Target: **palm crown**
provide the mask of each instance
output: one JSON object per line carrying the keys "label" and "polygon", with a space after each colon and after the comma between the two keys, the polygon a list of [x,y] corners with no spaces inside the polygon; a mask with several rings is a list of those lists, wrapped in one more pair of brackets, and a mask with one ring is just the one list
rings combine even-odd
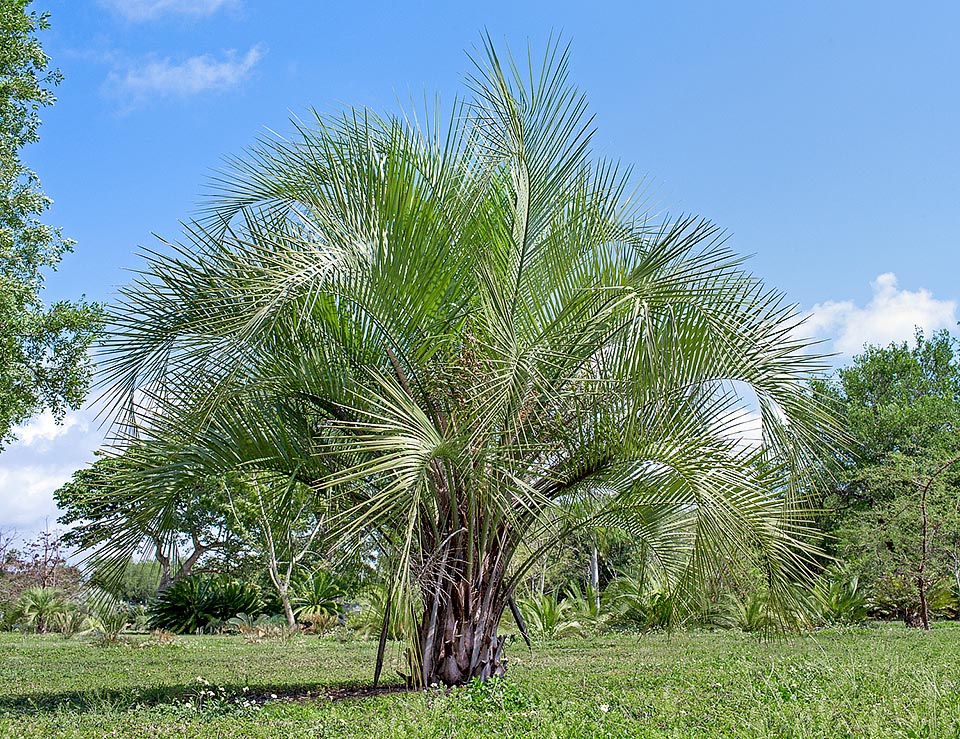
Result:
{"label": "palm crown", "polygon": [[[761,563],[775,592],[801,576],[812,552],[802,509],[828,419],[805,387],[818,362],[796,337],[796,312],[742,269],[715,227],[701,220],[653,218],[629,188],[629,171],[590,158],[591,123],[583,96],[567,83],[567,52],[552,44],[540,65],[525,71],[487,45],[469,84],[472,96],[443,123],[440,114],[381,117],[364,110],[297,124],[294,138],[268,140],[230,166],[207,209],[170,254],[150,254],[147,267],[114,310],[103,378],[124,419],[128,454],[140,460],[137,475],[126,480],[144,520],[162,521],[186,479],[216,470],[296,480],[316,491],[330,537],[375,534],[397,555],[397,586],[418,588],[421,606],[412,658],[415,681],[457,683],[503,671],[497,623],[527,566],[568,530],[595,524],[625,526],[646,541],[658,564],[672,571],[679,590],[694,593],[701,577],[737,559]],[[748,410],[762,416],[763,443],[746,445],[733,429]]]}

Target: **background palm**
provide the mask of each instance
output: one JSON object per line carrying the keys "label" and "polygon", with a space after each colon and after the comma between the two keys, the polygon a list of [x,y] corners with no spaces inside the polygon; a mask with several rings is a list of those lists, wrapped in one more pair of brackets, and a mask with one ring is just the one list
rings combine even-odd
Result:
{"label": "background palm", "polygon": [[[359,532],[376,537],[398,561],[393,589],[419,590],[418,634],[410,653],[412,682],[454,684],[503,672],[503,655],[497,624],[526,569],[569,530],[597,524],[626,526],[641,537],[682,594],[695,598],[700,578],[735,561],[761,564],[768,576],[773,604],[802,575],[811,553],[801,509],[824,419],[802,383],[814,365],[794,336],[795,313],[741,269],[713,226],[695,219],[655,222],[630,195],[627,172],[589,158],[591,127],[583,97],[567,83],[567,54],[553,45],[536,71],[501,63],[490,43],[469,82],[473,97],[443,123],[438,113],[386,119],[362,110],[298,125],[295,139],[266,141],[225,175],[206,213],[171,256],[155,255],[115,311],[104,378],[121,413],[132,489],[140,518],[163,524],[187,479],[216,470],[295,478],[319,491],[327,536],[356,541]],[[743,407],[757,407],[763,416],[764,445],[759,450],[738,441],[732,430]],[[119,558],[136,546],[136,535],[119,533],[113,547]]]}

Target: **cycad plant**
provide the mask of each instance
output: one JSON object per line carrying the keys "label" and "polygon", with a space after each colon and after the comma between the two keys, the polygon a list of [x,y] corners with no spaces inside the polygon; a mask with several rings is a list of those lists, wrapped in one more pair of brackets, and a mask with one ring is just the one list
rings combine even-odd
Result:
{"label": "cycad plant", "polygon": [[[774,590],[799,577],[811,555],[802,503],[828,422],[804,382],[819,363],[804,351],[795,310],[743,269],[718,229],[698,218],[654,218],[635,195],[628,168],[591,158],[592,121],[584,98],[568,81],[568,53],[552,43],[541,61],[522,67],[487,43],[468,82],[471,96],[446,117],[436,110],[388,117],[361,109],[296,124],[293,137],[265,140],[220,177],[207,209],[164,254],[150,254],[141,275],[113,309],[102,377],[118,407],[134,472],[125,480],[143,524],[161,525],[190,481],[202,473],[248,471],[309,484],[324,497],[323,534],[348,542],[372,536],[396,563],[391,594],[417,592],[421,607],[410,651],[414,684],[458,684],[503,673],[503,642],[497,624],[532,563],[570,532],[592,525],[628,527],[672,571],[679,590],[695,595],[700,581],[729,557],[747,558],[763,568]],[[763,421],[763,446],[746,445],[733,430],[748,411]],[[135,547],[132,533],[111,543],[114,552]]]}
{"label": "cycad plant", "polygon": [[295,585],[293,599],[294,613],[299,623],[316,621],[325,616],[339,616],[343,611],[343,600],[345,593],[330,573],[324,570],[317,570]]}
{"label": "cycad plant", "polygon": [[375,636],[380,634],[383,639],[411,641],[417,633],[416,613],[423,608],[415,594],[410,591],[396,591],[388,584],[375,582],[370,584],[360,593],[357,605],[359,609],[348,621],[364,636]]}
{"label": "cycad plant", "polygon": [[577,582],[570,582],[566,588],[564,594],[564,601],[569,603],[580,622],[587,628],[599,631],[610,619],[611,615],[603,606],[602,595],[590,583],[583,587]]}
{"label": "cycad plant", "polygon": [[60,589],[49,587],[33,586],[24,590],[18,599],[17,606],[21,621],[28,627],[42,634],[56,628],[58,620],[64,618],[73,608],[72,604],[68,601],[64,592]]}
{"label": "cycad plant", "polygon": [[649,565],[639,567],[636,572],[620,574],[603,593],[603,605],[611,615],[611,620],[616,626],[640,629],[658,629],[670,626],[679,600],[679,594],[672,591],[668,582],[654,573],[648,573]]}
{"label": "cycad plant", "polygon": [[262,604],[256,589],[244,583],[221,577],[198,575],[191,575],[181,579],[160,593],[151,605],[149,627],[176,633],[198,633],[229,620],[239,614],[254,616],[262,612]]}
{"label": "cycad plant", "polygon": [[578,619],[578,613],[573,602],[569,599],[561,598],[551,592],[519,599],[518,605],[525,627],[530,634],[547,639],[554,639],[582,634],[586,627]]}
{"label": "cycad plant", "polygon": [[868,598],[857,574],[845,572],[841,570],[832,570],[825,574],[812,588],[812,596],[818,607],[820,617],[827,623],[857,623],[866,620],[868,613]]}
{"label": "cycad plant", "polygon": [[83,603],[84,609],[88,614],[84,623],[85,629],[96,636],[103,643],[114,643],[118,641],[120,634],[127,626],[130,620],[130,608],[127,603],[108,592],[92,586],[84,594]]}

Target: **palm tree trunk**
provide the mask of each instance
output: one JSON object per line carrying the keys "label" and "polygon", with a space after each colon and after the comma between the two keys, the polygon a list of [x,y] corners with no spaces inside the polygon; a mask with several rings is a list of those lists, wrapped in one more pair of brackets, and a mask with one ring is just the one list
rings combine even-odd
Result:
{"label": "palm tree trunk", "polygon": [[476,678],[482,681],[494,676],[502,676],[505,672],[504,641],[497,631],[505,600],[501,599],[491,600],[488,606],[472,609],[473,613],[462,620],[457,616],[463,604],[441,604],[442,595],[436,595],[426,604],[423,622],[419,637],[421,685],[462,685]]}
{"label": "palm tree trunk", "polygon": [[445,557],[431,587],[423,589],[424,608],[418,635],[416,664],[412,665],[412,684],[419,686],[440,685],[462,685],[474,679],[484,680],[505,674],[504,639],[497,633],[500,619],[507,604],[502,557],[488,553],[472,579],[468,577],[467,569],[462,560],[449,564]]}

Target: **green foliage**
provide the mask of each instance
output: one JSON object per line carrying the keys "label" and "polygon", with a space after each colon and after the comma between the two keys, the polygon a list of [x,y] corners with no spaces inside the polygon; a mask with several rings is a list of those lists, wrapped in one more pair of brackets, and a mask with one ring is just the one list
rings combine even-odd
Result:
{"label": "green foliage", "polygon": [[[854,471],[856,482],[871,492],[872,502],[844,511],[834,531],[838,541],[838,554],[871,593],[870,611],[880,617],[897,618],[913,624],[918,617],[920,606],[917,585],[918,569],[923,547],[920,493],[931,464],[925,459],[890,453],[884,465]],[[945,580],[954,581],[958,568],[957,553],[960,549],[960,514],[957,507],[960,492],[955,478],[932,485],[927,498],[927,514],[931,523],[926,543],[925,580],[930,584]]]}
{"label": "green foliage", "polygon": [[769,614],[767,594],[759,590],[753,590],[741,596],[734,594],[729,594],[721,607],[713,617],[713,623],[722,627],[738,629],[746,633],[767,633],[775,629],[778,624],[775,618]]}
{"label": "green foliage", "polygon": [[117,641],[121,632],[125,629],[130,621],[131,613],[128,603],[108,592],[97,588],[88,588],[84,593],[82,604],[87,614],[84,623],[84,627],[87,632],[94,634],[102,643],[113,643]]}
{"label": "green foliage", "polygon": [[568,584],[564,594],[564,600],[570,604],[577,619],[588,629],[595,632],[601,630],[610,619],[611,614],[605,610],[602,595],[589,585],[583,587],[575,581]]}
{"label": "green foliage", "polygon": [[310,622],[315,621],[324,616],[337,616],[343,613],[343,599],[345,595],[344,591],[336,580],[327,570],[316,570],[306,578],[295,585],[292,601],[294,608],[294,614],[299,622]]}
{"label": "green foliage", "polygon": [[57,620],[73,608],[61,589],[35,586],[27,589],[22,593],[17,603],[17,612],[22,623],[29,628],[41,633],[45,633],[55,628]]}
{"label": "green foliage", "polygon": [[216,576],[191,575],[180,580],[161,592],[150,608],[150,627],[177,633],[194,633],[208,630],[240,614],[255,615],[261,611],[262,606],[257,589],[241,582]]}
{"label": "green foliage", "polygon": [[813,594],[820,609],[820,615],[826,623],[861,623],[868,617],[869,600],[857,574],[850,574],[840,570],[834,570],[818,581],[814,587]]}
{"label": "green foliage", "polygon": [[852,364],[838,372],[848,427],[855,441],[854,454],[859,466],[883,465],[892,452],[908,456],[926,455],[933,451],[949,454],[960,447],[960,359],[957,340],[944,329],[928,338],[918,331],[912,347],[906,342],[890,344],[886,347],[868,346],[863,353],[855,357]]}
{"label": "green foliage", "polygon": [[54,631],[68,638],[88,631],[89,617],[80,609],[71,604],[68,608],[56,614],[52,620],[51,624],[50,631]]}
{"label": "green foliage", "polygon": [[[71,528],[62,536],[64,543],[82,550],[93,550],[96,554],[95,585],[140,603],[148,590],[157,588],[190,573],[195,566],[208,564],[218,555],[232,564],[242,553],[233,525],[235,518],[230,506],[230,487],[236,479],[225,475],[188,475],[173,486],[168,479],[156,484],[171,496],[161,524],[138,521],[135,482],[146,474],[143,464],[148,463],[122,454],[117,456],[100,456],[91,467],[76,471],[70,480],[54,492],[54,498],[61,513],[58,522]],[[134,563],[132,554],[145,548],[155,557],[160,571],[159,581],[154,587],[154,565]],[[117,550],[128,552],[127,556],[115,557]]]}
{"label": "green foliage", "polygon": [[[598,551],[598,572],[599,590],[604,590],[621,572],[633,569],[643,550],[642,540],[634,534],[619,528],[591,528],[584,531],[576,531],[563,538],[551,552],[549,556],[542,559],[530,572],[527,578],[528,587],[547,592],[563,592],[571,583],[582,583],[582,587],[589,587],[589,564],[594,546]],[[593,511],[596,506],[586,509]]]}
{"label": "green foliage", "polygon": [[39,110],[55,102],[51,89],[62,79],[58,70],[48,70],[48,60],[35,33],[48,28],[47,15],[27,11],[31,0],[3,0],[0,4],[0,448],[13,437],[11,428],[47,407],[60,420],[68,409],[79,409],[89,386],[91,365],[86,352],[102,324],[102,310],[97,304],[61,301],[45,308],[40,298],[44,269],[55,269],[64,253],[70,250],[73,242],[63,238],[59,230],[43,224],[39,218],[52,202],[42,193],[37,175],[22,164],[19,149],[38,140]]}
{"label": "green foliage", "polygon": [[669,627],[674,618],[675,604],[674,598],[668,585],[662,578],[652,576],[643,568],[639,568],[633,572],[619,575],[603,594],[603,600],[611,614],[611,623],[617,626],[644,629],[664,629]]}
{"label": "green foliage", "polygon": [[[918,331],[914,343],[895,343],[883,348],[870,346],[839,372],[838,381],[824,386],[840,409],[852,442],[853,453],[846,459],[839,485],[824,503],[835,511],[826,521],[837,556],[870,594],[869,609],[874,615],[901,619],[910,624],[921,623],[918,577],[930,588],[943,581],[956,582],[960,571],[960,465],[951,463],[960,453],[960,343],[945,330],[928,337]],[[923,510],[926,509],[927,535],[923,536]]]}
{"label": "green foliage", "polygon": [[573,603],[566,599],[562,599],[551,593],[520,598],[517,603],[529,633],[533,636],[538,636],[545,639],[556,639],[583,634],[584,626],[577,618],[577,611]]}
{"label": "green foliage", "polygon": [[89,584],[107,592],[119,599],[128,603],[145,605],[155,597],[159,589],[163,573],[161,564],[153,560],[147,561],[138,561],[130,560],[124,568],[121,575],[117,577],[98,570],[94,563],[94,570]]}
{"label": "green foliage", "polygon": [[[348,616],[348,623],[360,633],[370,637],[376,637],[380,634],[384,621],[390,589],[386,583],[375,583],[368,585],[360,594],[358,601],[359,611]],[[392,640],[410,641],[416,633],[418,616],[422,607],[419,599],[410,591],[399,590],[393,593],[387,628],[387,637]]]}

